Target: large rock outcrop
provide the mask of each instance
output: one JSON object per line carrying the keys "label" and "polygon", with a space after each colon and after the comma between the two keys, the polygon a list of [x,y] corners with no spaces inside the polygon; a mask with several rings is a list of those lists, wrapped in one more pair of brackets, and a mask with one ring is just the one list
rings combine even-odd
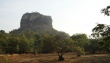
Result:
{"label": "large rock outcrop", "polygon": [[39,13],[37,12],[33,12],[31,13],[27,13],[23,14],[22,19],[21,17],[20,28],[18,29],[13,30],[9,33],[16,33],[14,34],[18,33],[16,34],[20,33],[24,33],[30,30],[31,31],[33,31],[39,33],[44,33],[48,32],[48,33],[52,32],[56,32],[55,28],[54,30],[52,24],[52,20],[51,16],[47,16]]}
{"label": "large rock outcrop", "polygon": [[52,20],[51,16],[47,16],[39,13],[37,12],[33,12],[31,13],[27,13],[23,14],[22,19],[21,17],[20,28],[19,29],[15,29],[11,31],[10,30],[10,34],[19,34],[26,33],[24,34],[31,33],[44,34],[48,34],[55,35],[60,33],[63,37],[63,35],[68,35],[64,32],[58,31],[53,28],[52,24]]}
{"label": "large rock outcrop", "polygon": [[49,16],[43,15],[37,12],[32,12],[34,13],[26,13],[22,16],[20,24],[20,29],[29,29],[30,27],[30,29],[35,31],[41,29],[52,29],[53,28],[52,25],[52,20],[51,16]]}

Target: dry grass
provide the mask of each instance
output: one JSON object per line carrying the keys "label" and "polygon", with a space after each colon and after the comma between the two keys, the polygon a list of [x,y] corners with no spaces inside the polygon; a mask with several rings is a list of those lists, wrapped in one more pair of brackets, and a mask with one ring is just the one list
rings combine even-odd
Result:
{"label": "dry grass", "polygon": [[[63,57],[66,59],[63,61],[57,61],[58,57],[57,54],[38,54],[35,56],[31,54],[25,54],[17,55],[19,54],[10,55],[6,55],[7,59],[8,57],[8,62],[6,63],[110,63],[110,56],[107,54],[100,54],[88,55],[84,55],[80,57],[76,57],[76,55],[72,53],[67,53],[69,54],[65,54]],[[0,55],[0,63],[3,63],[4,59],[3,60],[4,55]]]}

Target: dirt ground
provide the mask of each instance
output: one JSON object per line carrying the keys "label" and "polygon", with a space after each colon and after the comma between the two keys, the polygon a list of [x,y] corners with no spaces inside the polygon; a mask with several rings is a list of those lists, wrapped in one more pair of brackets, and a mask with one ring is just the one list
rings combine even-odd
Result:
{"label": "dirt ground", "polygon": [[0,63],[110,63],[110,55],[108,54],[98,54],[84,55],[80,56],[82,57],[78,57],[73,53],[67,53],[64,55],[62,56],[66,59],[63,61],[58,61],[58,56],[55,52],[55,54],[37,54],[36,56],[31,54],[24,54],[18,55],[20,54],[6,55],[0,55]]}

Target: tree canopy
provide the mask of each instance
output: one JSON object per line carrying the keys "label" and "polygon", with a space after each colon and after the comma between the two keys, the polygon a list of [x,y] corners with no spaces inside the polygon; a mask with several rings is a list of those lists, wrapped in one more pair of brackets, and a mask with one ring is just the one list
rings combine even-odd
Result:
{"label": "tree canopy", "polygon": [[[109,52],[110,50],[110,25],[102,24],[97,24],[92,30],[93,33],[92,34],[93,37],[97,38],[101,38],[103,40],[100,42],[101,46],[99,47],[104,47],[106,50],[107,51]],[[110,16],[110,9],[109,11],[110,7],[110,6],[106,6],[108,7],[102,9],[101,12],[102,13],[103,13],[108,16]]]}

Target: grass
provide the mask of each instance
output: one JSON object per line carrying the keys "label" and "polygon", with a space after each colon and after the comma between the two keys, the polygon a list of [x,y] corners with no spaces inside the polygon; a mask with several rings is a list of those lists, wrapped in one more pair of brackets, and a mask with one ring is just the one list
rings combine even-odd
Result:
{"label": "grass", "polygon": [[[5,59],[6,59],[8,58],[8,62],[6,63],[110,63],[110,58],[109,54],[96,54],[88,55],[84,55],[80,57],[78,57],[73,53],[66,53],[63,57],[66,59],[63,61],[58,61],[58,57],[57,54],[37,54],[36,56],[31,54],[20,54],[22,55],[16,54],[11,55],[13,56],[9,55],[6,55],[6,58],[3,57],[5,56],[4,55],[0,55],[0,63],[4,63],[2,62],[6,60]],[[5,60],[2,59],[5,58],[4,59]]]}

